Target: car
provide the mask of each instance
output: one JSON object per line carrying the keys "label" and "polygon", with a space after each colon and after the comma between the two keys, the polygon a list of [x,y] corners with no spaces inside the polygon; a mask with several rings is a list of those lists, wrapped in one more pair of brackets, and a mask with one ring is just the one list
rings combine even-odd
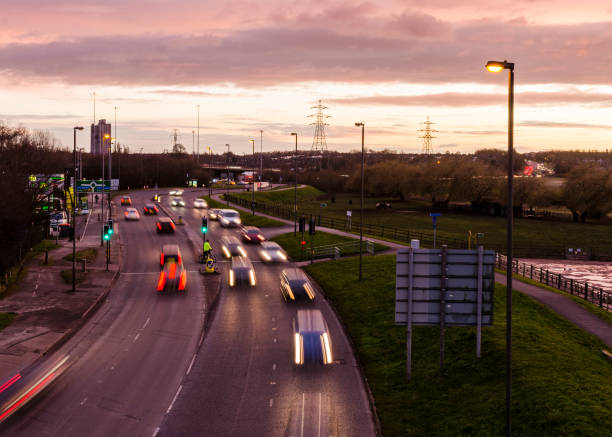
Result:
{"label": "car", "polygon": [[67,222],[67,216],[66,212],[62,211],[54,211],[56,212],[52,212],[49,216],[50,227],[56,230],[58,226],[62,224],[66,224]]}
{"label": "car", "polygon": [[287,261],[288,258],[286,253],[278,243],[270,241],[265,241],[261,243],[259,253],[260,259],[264,262],[282,262]]}
{"label": "car", "polygon": [[89,209],[87,208],[81,208],[79,212],[81,216],[82,215],[88,215],[89,213]]}
{"label": "car", "polygon": [[131,196],[122,196],[120,201],[122,206],[130,206],[132,205],[132,201],[130,197]]}
{"label": "car", "polygon": [[154,195],[151,200],[155,201],[156,202],[161,202],[161,195],[157,194],[154,194]]}
{"label": "car", "polygon": [[180,198],[173,198],[171,202],[171,206],[185,207],[185,202]]}
{"label": "car", "polygon": [[164,265],[171,262],[174,262],[180,265],[183,265],[182,255],[178,245],[176,244],[164,244],[161,251],[160,258],[160,266],[162,269]]}
{"label": "car", "polygon": [[315,300],[315,291],[306,274],[301,269],[295,268],[290,268],[288,269],[283,269],[280,276],[280,291],[285,301],[295,301],[298,299],[303,299],[309,301]]}
{"label": "car", "polygon": [[209,210],[208,217],[209,219],[214,220],[219,220],[219,217],[221,213],[221,210],[217,208],[216,208]]}
{"label": "car", "polygon": [[233,287],[241,283],[245,282],[252,286],[256,285],[255,271],[252,264],[249,259],[243,256],[237,256],[232,258],[231,265],[228,275],[228,282],[230,287]]}
{"label": "car", "polygon": [[230,209],[221,209],[220,211],[219,220],[222,227],[233,227],[240,226],[241,224],[240,214],[236,210]]}
{"label": "car", "polygon": [[301,366],[312,363],[317,363],[321,365],[328,365],[333,363],[332,346],[328,326],[320,310],[298,310],[296,316],[293,320],[294,337],[293,358],[295,364]]}
{"label": "car", "polygon": [[207,208],[208,206],[207,202],[203,199],[198,198],[194,200],[193,205],[194,208]]}
{"label": "car", "polygon": [[157,291],[163,292],[164,291],[185,291],[187,282],[187,274],[182,264],[175,262],[166,262],[163,267],[158,280],[157,287]]}
{"label": "car", "polygon": [[128,207],[124,213],[124,216],[125,220],[138,220],[140,219],[140,215],[137,210],[136,208],[130,207],[129,209]]}
{"label": "car", "polygon": [[160,217],[157,221],[157,225],[156,223],[158,233],[174,233],[175,229],[175,225],[174,223],[170,218],[166,217]]}
{"label": "car", "polygon": [[230,258],[234,256],[240,256],[247,257],[246,251],[245,251],[237,237],[233,236],[226,236],[221,239],[221,247],[222,251],[226,258]]}
{"label": "car", "polygon": [[265,241],[265,237],[258,227],[251,226],[244,226],[241,231],[242,237],[245,242],[257,244]]}
{"label": "car", "polygon": [[168,192],[168,195],[172,196],[176,195],[177,190],[172,190]]}
{"label": "car", "polygon": [[157,215],[159,211],[159,209],[153,204],[149,204],[145,204],[145,205],[143,209],[144,214],[151,215]]}

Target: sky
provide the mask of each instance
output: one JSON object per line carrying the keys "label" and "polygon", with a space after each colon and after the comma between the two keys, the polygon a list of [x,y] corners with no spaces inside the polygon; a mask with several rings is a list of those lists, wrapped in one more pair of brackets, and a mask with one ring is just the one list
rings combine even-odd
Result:
{"label": "sky", "polygon": [[360,149],[361,133],[355,122],[365,123],[365,144],[368,149],[415,153],[422,151],[424,121],[432,120],[434,152],[469,153],[481,148],[507,148],[508,73],[489,74],[483,66],[490,60],[515,62],[515,148],[522,153],[541,150],[612,150],[612,3],[608,0],[466,0],[390,1],[186,0],[0,0],[0,124],[50,131],[64,147],[72,147],[73,126],[86,126],[78,135],[77,146],[89,151],[89,127],[95,118],[117,123],[112,135],[131,150],[157,153],[170,148],[174,129],[189,153],[198,149],[198,119],[200,153],[222,153],[229,143],[232,153],[252,153],[250,138],[264,151],[285,150],[295,147],[291,132],[298,132],[298,147],[309,151],[313,144],[315,107],[320,99],[326,108],[327,149],[341,151]]}

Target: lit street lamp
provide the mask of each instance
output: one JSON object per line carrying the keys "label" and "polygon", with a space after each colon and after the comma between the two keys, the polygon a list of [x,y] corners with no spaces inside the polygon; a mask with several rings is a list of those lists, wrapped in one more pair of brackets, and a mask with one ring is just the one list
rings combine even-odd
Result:
{"label": "lit street lamp", "polygon": [[499,72],[505,69],[509,70],[508,113],[508,177],[507,220],[507,261],[506,265],[507,275],[506,286],[507,292],[506,303],[507,307],[506,316],[506,425],[506,435],[511,436],[511,402],[512,362],[512,281],[513,250],[512,243],[513,217],[513,117],[514,95],[514,63],[510,63],[505,60],[503,62],[495,61],[488,61],[486,65],[486,69],[491,72]]}
{"label": "lit street lamp", "polygon": [[294,238],[297,234],[297,155],[298,133],[291,133],[292,136],[295,136],[295,143],[294,166],[295,176],[294,193]]}
{"label": "lit street lamp", "polygon": [[363,231],[363,215],[364,193],[364,122],[359,122],[354,124],[356,125],[354,126],[361,127],[362,139],[361,143],[362,147],[361,160],[361,187],[360,210],[360,240],[359,263],[359,280],[362,280],[362,253]]}
{"label": "lit street lamp", "polygon": [[76,164],[76,131],[85,129],[81,126],[77,126],[73,128],[74,139],[73,148],[73,182],[72,205],[72,238],[73,242],[72,273],[72,292],[76,291],[75,273],[76,269],[76,220],[76,216],[75,212],[76,206],[77,189]]}
{"label": "lit street lamp", "polygon": [[105,134],[102,138],[101,148],[102,162],[102,174],[101,209],[101,247],[104,243],[104,209],[105,175],[105,167],[104,163],[105,155],[105,140],[110,138],[110,134]]}
{"label": "lit street lamp", "polygon": [[[255,195],[254,197],[255,189],[255,168],[253,165],[252,170],[252,201],[251,205],[252,209],[252,215],[255,215]],[[254,139],[249,139],[249,143],[250,142],[252,146],[252,150],[253,160],[255,159],[254,144]]]}

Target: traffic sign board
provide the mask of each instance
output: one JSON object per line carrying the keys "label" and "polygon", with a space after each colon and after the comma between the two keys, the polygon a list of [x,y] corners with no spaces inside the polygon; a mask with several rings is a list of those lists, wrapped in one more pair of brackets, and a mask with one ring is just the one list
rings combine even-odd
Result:
{"label": "traffic sign board", "polygon": [[[77,180],[77,191],[89,191],[102,192],[102,180]],[[108,190],[117,191],[119,188],[119,179],[113,179],[109,180],[104,180],[104,191],[110,191]]]}

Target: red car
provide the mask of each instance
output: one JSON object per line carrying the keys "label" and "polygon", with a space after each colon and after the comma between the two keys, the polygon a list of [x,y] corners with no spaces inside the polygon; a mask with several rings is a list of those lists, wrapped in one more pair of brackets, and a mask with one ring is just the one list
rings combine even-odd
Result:
{"label": "red car", "polygon": [[143,209],[143,212],[148,215],[157,215],[159,210],[158,209],[155,205],[151,204],[146,204]]}
{"label": "red car", "polygon": [[185,291],[187,280],[186,270],[185,272],[183,265],[173,261],[171,262],[166,262],[160,274],[157,285],[157,291]]}
{"label": "red car", "polygon": [[242,237],[245,242],[250,243],[258,244],[266,240],[261,231],[257,227],[249,226],[244,226],[241,231]]}

